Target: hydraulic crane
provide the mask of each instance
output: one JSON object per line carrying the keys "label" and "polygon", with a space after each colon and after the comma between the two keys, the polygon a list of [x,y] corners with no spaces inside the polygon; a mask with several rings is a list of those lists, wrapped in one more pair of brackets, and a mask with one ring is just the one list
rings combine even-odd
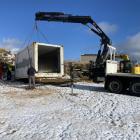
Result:
{"label": "hydraulic crane", "polygon": [[61,12],[38,12],[37,14],[36,12],[35,19],[36,21],[40,20],[41,21],[50,21],[61,22],[76,23],[80,23],[90,28],[90,30],[99,36],[101,40],[101,46],[98,52],[97,57],[92,69],[93,73],[93,81],[97,82],[104,81],[104,87],[111,92],[120,93],[125,90],[128,89],[129,89],[129,91],[133,93],[140,94],[140,75],[131,73],[118,73],[117,70],[117,61],[115,61],[115,54],[116,48],[111,46],[111,44],[112,44],[110,39],[97,24],[90,16],[74,16],[70,14],[65,14]]}
{"label": "hydraulic crane", "polygon": [[105,75],[105,63],[109,56],[109,45],[111,45],[112,44],[110,39],[97,24],[90,16],[74,16],[70,14],[65,14],[61,12],[38,12],[37,14],[36,12],[35,19],[36,21],[40,20],[41,21],[50,21],[61,22],[76,23],[80,23],[89,27],[91,31],[98,35],[101,39],[101,46],[98,52],[96,61],[94,66],[93,67],[93,71],[94,75],[93,79],[96,81],[97,81],[97,77],[104,77]]}

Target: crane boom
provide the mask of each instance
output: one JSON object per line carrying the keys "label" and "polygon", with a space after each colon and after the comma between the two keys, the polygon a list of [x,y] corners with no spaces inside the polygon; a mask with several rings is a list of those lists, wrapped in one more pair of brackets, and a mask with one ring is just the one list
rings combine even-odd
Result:
{"label": "crane boom", "polygon": [[63,22],[76,23],[80,23],[85,25],[90,24],[94,26],[91,28],[90,29],[99,36],[101,37],[101,43],[103,44],[107,44],[111,45],[111,40],[109,38],[97,24],[90,16],[74,16],[70,14],[65,14],[61,12],[38,12],[37,14],[36,12],[35,19],[35,20],[48,21]]}
{"label": "crane boom", "polygon": [[109,48],[108,46],[112,44],[110,39],[97,24],[90,16],[82,16],[76,15],[74,16],[70,14],[65,14],[61,12],[37,12],[35,15],[35,20],[38,21],[50,21],[59,22],[76,23],[80,23],[89,27],[91,31],[98,35],[101,39],[101,48],[99,49],[93,70],[97,78],[98,77],[104,77],[105,75],[105,65],[107,58],[108,60],[109,52]]}

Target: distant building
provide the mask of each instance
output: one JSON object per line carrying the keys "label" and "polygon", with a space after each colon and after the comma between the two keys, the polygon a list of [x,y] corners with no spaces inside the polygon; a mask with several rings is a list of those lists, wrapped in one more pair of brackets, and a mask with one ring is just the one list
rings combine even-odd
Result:
{"label": "distant building", "polygon": [[88,63],[90,61],[95,61],[97,56],[97,54],[83,54],[82,56],[81,54],[80,61],[81,62]]}

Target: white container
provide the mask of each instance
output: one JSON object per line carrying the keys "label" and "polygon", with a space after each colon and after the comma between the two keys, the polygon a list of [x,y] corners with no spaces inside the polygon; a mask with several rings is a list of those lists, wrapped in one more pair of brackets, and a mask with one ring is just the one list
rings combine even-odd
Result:
{"label": "white container", "polygon": [[117,73],[117,61],[109,60],[107,60],[106,63],[106,74],[113,73]]}
{"label": "white container", "polygon": [[30,64],[31,63],[36,70],[37,72],[35,75],[35,77],[42,78],[49,78],[62,77],[64,74],[64,57],[63,46],[57,45],[49,44],[34,42],[31,45],[27,47],[23,50],[16,54],[15,71],[15,78],[17,79],[28,78],[27,73],[27,69],[29,68]]}

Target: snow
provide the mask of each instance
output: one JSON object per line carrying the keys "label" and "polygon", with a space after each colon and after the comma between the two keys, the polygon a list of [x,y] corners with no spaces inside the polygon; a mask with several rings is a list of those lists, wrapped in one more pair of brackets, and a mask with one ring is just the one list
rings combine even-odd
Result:
{"label": "snow", "polygon": [[105,91],[102,84],[88,83],[85,82],[81,83],[76,83],[74,88],[74,92],[75,93],[71,94],[71,87],[64,87],[48,85],[40,85],[38,84],[36,90],[26,90],[27,84],[16,82],[10,83],[2,83],[1,81],[0,86],[0,140],[95,140],[93,139],[102,140],[135,140],[140,139],[140,98],[134,96],[113,94]]}

